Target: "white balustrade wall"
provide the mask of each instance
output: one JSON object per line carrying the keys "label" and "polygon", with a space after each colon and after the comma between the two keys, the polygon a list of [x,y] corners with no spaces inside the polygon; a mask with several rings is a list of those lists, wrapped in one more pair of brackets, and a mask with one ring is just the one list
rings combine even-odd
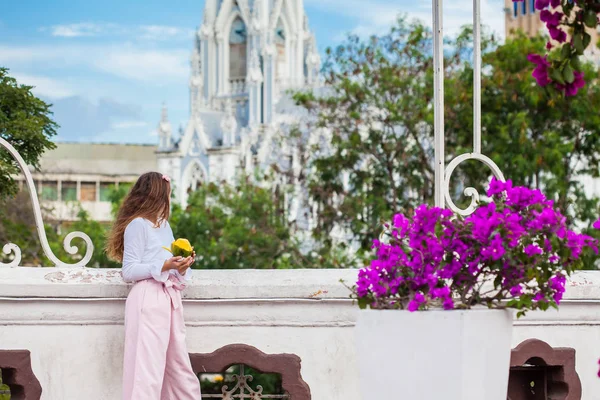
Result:
{"label": "white balustrade wall", "polygon": [[[355,279],[357,270],[219,270],[197,271],[192,282],[186,290],[184,304],[189,352],[208,353],[228,344],[241,343],[253,346],[268,354],[293,353],[302,359],[302,377],[310,385],[313,400],[359,400],[353,328],[357,308],[348,300],[348,292],[339,282],[340,277],[350,283]],[[0,349],[26,349],[31,351],[32,367],[43,388],[42,400],[100,400],[120,398],[124,303],[129,287],[123,283],[118,270],[74,268],[16,268],[0,268]],[[583,387],[583,399],[600,399],[600,380],[597,376],[598,359],[600,355],[600,272],[579,272],[571,279],[560,311],[536,312],[515,322],[514,346],[529,338],[538,338],[555,347],[574,347],[577,352],[577,368]],[[432,368],[451,368],[452,360],[436,359],[436,355],[424,354],[432,359]],[[402,335],[397,335],[389,345],[402,340]],[[412,360],[398,360],[408,364]]]}

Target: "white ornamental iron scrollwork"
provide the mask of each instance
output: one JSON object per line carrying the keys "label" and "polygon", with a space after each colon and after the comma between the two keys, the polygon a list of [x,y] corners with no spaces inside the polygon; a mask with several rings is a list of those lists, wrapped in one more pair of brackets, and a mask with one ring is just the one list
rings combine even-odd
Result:
{"label": "white ornamental iron scrollwork", "polygon": [[[66,263],[58,259],[52,251],[49,245],[45,230],[38,198],[33,179],[27,165],[21,156],[13,146],[4,139],[0,137],[0,145],[8,150],[11,155],[17,162],[25,177],[31,199],[36,226],[41,245],[46,256],[57,267],[77,267],[86,266],[91,259],[94,249],[93,244],[89,236],[82,232],[71,232],[64,238],[63,245],[66,252],[72,255],[78,254],[78,247],[71,244],[72,240],[76,238],[81,239],[86,243],[86,252],[82,259],[73,264]],[[8,263],[0,263],[0,267],[14,267],[19,266],[22,258],[22,254],[20,249],[15,243],[8,243],[3,246],[3,250],[4,254],[8,255],[12,253],[14,257],[12,261]]]}
{"label": "white ornamental iron scrollwork", "polygon": [[464,191],[465,196],[471,197],[471,202],[467,208],[461,209],[454,203],[450,195],[450,181],[452,174],[459,164],[467,160],[477,160],[488,166],[497,179],[504,181],[504,177],[498,166],[488,157],[481,153],[481,17],[480,0],[473,0],[473,50],[474,88],[473,105],[474,111],[473,152],[460,155],[454,158],[446,167],[444,149],[445,142],[444,133],[444,73],[443,50],[443,0],[432,0],[434,50],[433,54],[434,68],[434,129],[435,135],[434,139],[435,159],[435,204],[438,208],[447,206],[456,213],[465,216],[472,214],[475,210],[479,201],[479,193],[474,187],[467,187]]}

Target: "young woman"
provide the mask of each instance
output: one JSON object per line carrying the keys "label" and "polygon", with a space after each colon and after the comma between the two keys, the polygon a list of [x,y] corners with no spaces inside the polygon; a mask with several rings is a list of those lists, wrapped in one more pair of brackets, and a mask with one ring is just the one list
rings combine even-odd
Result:
{"label": "young woman", "polygon": [[110,257],[123,263],[122,274],[125,282],[135,282],[126,301],[125,320],[125,340],[123,372],[123,400],[200,400],[199,381],[192,369],[185,342],[185,326],[183,318],[181,294],[185,281],[189,279],[195,254],[186,258],[172,256],[163,246],[169,247],[174,239],[172,231],[168,223],[171,191],[169,178],[159,173],[151,172],[140,176],[121,206],[107,244],[107,252]]}

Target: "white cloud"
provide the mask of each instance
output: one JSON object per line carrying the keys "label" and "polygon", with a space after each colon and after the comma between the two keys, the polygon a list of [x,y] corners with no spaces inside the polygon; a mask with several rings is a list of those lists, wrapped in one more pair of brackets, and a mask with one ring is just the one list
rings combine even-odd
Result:
{"label": "white cloud", "polygon": [[58,80],[42,76],[14,72],[10,74],[16,79],[19,84],[23,84],[33,86],[32,90],[34,94],[52,99],[61,99],[75,95],[75,91],[67,84]]}
{"label": "white cloud", "polygon": [[112,124],[111,128],[114,129],[126,129],[138,127],[144,127],[148,125],[147,122],[143,121],[138,121],[132,120],[134,121],[123,121],[117,122]]}
{"label": "white cloud", "polygon": [[51,35],[57,37],[67,37],[69,38],[87,36],[95,36],[106,30],[107,26],[106,25],[91,23],[74,23],[76,24],[56,25],[52,26],[48,28],[42,28],[42,31],[50,31]]}
{"label": "white cloud", "polygon": [[94,67],[101,70],[123,78],[154,83],[160,86],[174,79],[179,80],[186,77],[189,73],[188,59],[189,55],[189,51],[185,50],[142,50],[133,48],[127,49],[120,48],[107,51],[102,57],[96,57],[93,62]]}
{"label": "white cloud", "polygon": [[[98,141],[130,141],[143,137],[143,133],[147,130],[141,123],[144,119],[143,108],[135,104],[131,104],[109,98],[102,98],[95,100],[82,96],[75,96],[53,101],[54,118],[60,126],[59,133],[63,139],[73,141],[89,140]],[[122,124],[122,129],[114,129],[118,124]],[[124,125],[128,125],[126,131]]]}
{"label": "white cloud", "polygon": [[[385,0],[305,0],[306,4],[321,10],[335,14],[340,14],[352,19],[356,20],[356,25],[351,32],[363,36],[384,33],[395,21],[397,16],[401,14],[407,15],[409,20],[418,19],[427,25],[431,26],[432,16],[432,5],[431,1]],[[461,26],[473,23],[473,0],[452,0],[443,2],[444,12],[444,30],[446,34],[452,36],[458,33]],[[481,0],[482,23],[490,27],[492,31],[504,38],[504,6],[502,0]]]}
{"label": "white cloud", "polygon": [[55,37],[71,38],[88,37],[109,37],[126,36],[132,39],[136,39],[153,41],[179,39],[189,39],[193,37],[194,30],[172,26],[160,25],[148,25],[128,26],[111,23],[103,23],[81,22],[79,23],[54,25],[49,27],[44,27],[40,29],[43,32],[48,32]]}
{"label": "white cloud", "polygon": [[145,39],[154,40],[162,40],[180,37],[183,38],[193,38],[194,30],[188,29],[184,29],[176,27],[159,25],[145,25],[138,28],[140,32],[140,37]]}
{"label": "white cloud", "polygon": [[149,49],[129,44],[123,44],[114,46],[102,45],[84,45],[12,47],[0,45],[0,64],[12,69],[29,70],[43,64],[47,68],[63,69],[67,67],[74,67],[78,70],[84,70],[88,68],[92,70],[106,73],[126,79],[130,79],[160,86],[171,83],[183,83],[189,73],[189,49]]}

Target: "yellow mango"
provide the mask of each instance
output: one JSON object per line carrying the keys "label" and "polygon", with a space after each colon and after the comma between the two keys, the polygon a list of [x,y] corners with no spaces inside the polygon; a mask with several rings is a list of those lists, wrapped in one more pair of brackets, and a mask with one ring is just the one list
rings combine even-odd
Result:
{"label": "yellow mango", "polygon": [[187,239],[180,238],[171,243],[171,248],[163,247],[166,250],[170,252],[175,256],[188,257],[192,255],[194,250],[190,243]]}

